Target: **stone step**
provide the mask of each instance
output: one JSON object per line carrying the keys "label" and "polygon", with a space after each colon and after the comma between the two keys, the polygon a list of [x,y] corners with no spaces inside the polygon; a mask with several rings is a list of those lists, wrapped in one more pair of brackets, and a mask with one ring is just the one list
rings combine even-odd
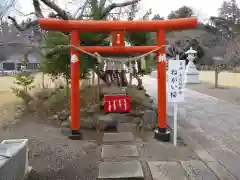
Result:
{"label": "stone step", "polygon": [[111,143],[126,142],[130,142],[134,141],[134,137],[132,132],[121,132],[119,133],[104,133],[103,140],[103,144],[106,143]]}
{"label": "stone step", "polygon": [[125,145],[119,144],[121,145],[103,145],[102,147],[101,158],[105,158],[120,157],[137,157],[138,155],[137,149],[136,145]]}
{"label": "stone step", "polygon": [[130,162],[104,162],[99,164],[99,167],[98,180],[112,180],[116,179],[127,180],[131,179],[133,180],[135,179],[140,180],[144,179],[144,175],[143,172],[140,162],[136,161],[132,161]]}

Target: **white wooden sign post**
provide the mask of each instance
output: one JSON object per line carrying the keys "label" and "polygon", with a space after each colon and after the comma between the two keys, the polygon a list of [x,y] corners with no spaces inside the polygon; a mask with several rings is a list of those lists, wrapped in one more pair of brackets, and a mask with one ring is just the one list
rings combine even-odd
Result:
{"label": "white wooden sign post", "polygon": [[184,80],[185,64],[185,60],[179,60],[178,56],[177,59],[178,60],[169,60],[168,63],[168,87],[167,96],[168,102],[175,104],[174,105],[174,136],[173,143],[175,147],[177,144],[177,120],[178,104],[179,102],[183,102],[184,100],[183,87],[184,89]]}

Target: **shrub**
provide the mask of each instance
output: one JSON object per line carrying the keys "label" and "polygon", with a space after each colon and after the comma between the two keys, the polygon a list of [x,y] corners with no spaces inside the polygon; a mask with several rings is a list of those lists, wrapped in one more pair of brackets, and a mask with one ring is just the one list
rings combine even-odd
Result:
{"label": "shrub", "polygon": [[16,96],[20,98],[24,101],[26,105],[29,103],[32,98],[29,93],[29,92],[33,87],[34,89],[33,81],[34,83],[34,77],[30,75],[24,74],[19,74],[15,76],[14,75],[15,79],[14,84],[18,85],[18,87],[13,87],[11,88],[13,92]]}
{"label": "shrub", "polygon": [[51,96],[42,103],[44,109],[48,111],[54,111],[59,110],[69,103],[69,99],[66,95],[66,89],[59,89],[61,88],[55,90],[55,91],[51,93]]}

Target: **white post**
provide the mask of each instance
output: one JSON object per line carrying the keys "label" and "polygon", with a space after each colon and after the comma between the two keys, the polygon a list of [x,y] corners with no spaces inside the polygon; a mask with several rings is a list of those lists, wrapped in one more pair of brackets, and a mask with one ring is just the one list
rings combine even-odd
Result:
{"label": "white post", "polygon": [[[177,119],[178,105],[176,101],[174,104],[174,135],[173,142],[174,146],[177,146],[177,126],[178,124]],[[178,53],[176,56],[176,60],[180,60],[179,57]]]}
{"label": "white post", "polygon": [[177,146],[177,123],[178,125],[177,120],[177,115],[178,109],[178,105],[175,101],[174,106],[174,135],[173,142],[174,146]]}
{"label": "white post", "polygon": [[178,54],[176,57],[176,60],[169,60],[168,69],[169,80],[168,83],[168,92],[167,90],[168,97],[167,95],[168,102],[172,103],[173,105],[173,116],[174,120],[173,129],[174,132],[173,141],[174,146],[177,146],[177,129],[178,121],[177,123],[178,107],[178,103],[183,102],[184,100],[183,87],[184,89],[184,78],[185,64],[185,60],[180,60]]}

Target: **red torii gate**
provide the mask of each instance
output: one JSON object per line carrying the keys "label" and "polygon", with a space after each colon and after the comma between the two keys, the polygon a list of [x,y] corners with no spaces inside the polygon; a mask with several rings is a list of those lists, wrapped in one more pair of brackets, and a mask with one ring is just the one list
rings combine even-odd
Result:
{"label": "red torii gate", "polygon": [[[165,35],[166,31],[192,29],[197,26],[197,18],[186,18],[170,20],[139,21],[91,21],[63,20],[43,18],[39,18],[38,21],[42,29],[55,31],[70,32],[71,34],[70,45],[73,45],[70,49],[71,55],[75,55],[79,58],[80,51],[73,47],[74,46],[80,46],[80,32],[112,32],[112,47],[96,46],[81,46],[80,48],[85,51],[95,53],[93,52],[117,54],[126,53],[145,53],[161,47],[157,52],[157,70],[158,92],[158,128],[154,134],[157,139],[164,141],[170,141],[170,135],[167,129],[167,125],[166,121],[167,117],[166,112],[166,80],[165,59],[161,60],[162,58],[166,58],[165,51],[166,38]],[[70,137],[73,139],[81,138],[80,123],[80,89],[79,85],[80,75],[80,61],[71,61],[71,115],[72,121],[71,125],[72,129],[72,133]],[[157,32],[157,42],[156,46],[135,46],[125,47],[124,38],[124,31],[147,32]]]}

